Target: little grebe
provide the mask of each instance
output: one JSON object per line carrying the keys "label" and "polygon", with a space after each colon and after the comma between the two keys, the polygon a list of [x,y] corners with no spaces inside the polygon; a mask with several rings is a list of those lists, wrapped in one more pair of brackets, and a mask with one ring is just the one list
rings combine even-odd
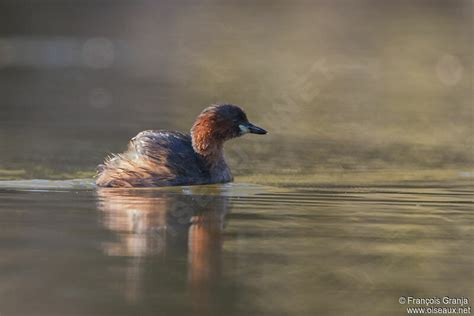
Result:
{"label": "little grebe", "polygon": [[143,187],[206,184],[229,182],[233,180],[230,170],[224,159],[223,144],[227,140],[241,136],[247,133],[260,134],[267,134],[265,130],[250,123],[244,111],[239,106],[228,104],[210,106],[203,110],[194,123],[190,134],[170,131],[150,130],[141,132],[129,142],[128,150],[122,154],[114,155],[98,167],[98,175],[95,183],[101,187]]}

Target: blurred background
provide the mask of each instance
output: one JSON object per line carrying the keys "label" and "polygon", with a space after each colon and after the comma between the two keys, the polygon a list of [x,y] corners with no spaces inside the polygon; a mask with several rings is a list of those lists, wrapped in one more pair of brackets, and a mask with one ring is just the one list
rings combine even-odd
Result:
{"label": "blurred background", "polygon": [[349,171],[451,169],[463,171],[471,169],[473,161],[473,31],[473,0],[434,1],[388,1],[370,0],[292,1],[286,0],[264,1],[210,0],[206,1],[84,0],[0,0],[0,179],[89,177],[107,153],[123,151],[129,139],[142,130],[151,129],[189,130],[197,114],[211,103],[234,103],[245,108],[251,120],[269,131],[266,137],[247,136],[226,145],[229,162],[235,175],[266,174],[315,174],[327,170]]}

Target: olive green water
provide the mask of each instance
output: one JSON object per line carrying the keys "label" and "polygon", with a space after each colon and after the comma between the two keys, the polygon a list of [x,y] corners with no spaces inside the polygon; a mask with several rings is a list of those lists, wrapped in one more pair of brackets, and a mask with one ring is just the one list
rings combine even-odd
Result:
{"label": "olive green water", "polygon": [[405,315],[404,306],[398,303],[399,296],[438,297],[474,297],[472,282],[474,258],[472,246],[473,200],[474,187],[470,181],[456,181],[435,183],[405,182],[389,186],[312,186],[280,188],[239,183],[225,185],[132,190],[92,189],[90,180],[59,182],[35,181],[2,182],[0,192],[0,242],[3,248],[0,263],[0,308],[2,315],[330,315]]}
{"label": "olive green water", "polygon": [[[406,315],[406,305],[399,304],[399,296],[434,297],[466,297],[474,301],[473,273],[474,117],[472,93],[473,45],[473,1],[285,0],[134,1],[0,0],[0,316],[139,315]],[[226,145],[226,158],[236,178],[235,183],[215,186],[128,190],[97,190],[93,184],[94,169],[108,154],[125,150],[128,139],[145,129],[189,130],[198,112],[215,101],[243,105],[251,121],[269,131],[268,136],[247,135]]]}

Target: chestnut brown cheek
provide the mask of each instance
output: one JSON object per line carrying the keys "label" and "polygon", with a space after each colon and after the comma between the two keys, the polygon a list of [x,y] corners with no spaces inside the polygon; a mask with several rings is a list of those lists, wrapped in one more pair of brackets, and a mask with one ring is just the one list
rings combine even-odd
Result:
{"label": "chestnut brown cheek", "polygon": [[212,138],[214,138],[216,140],[225,140],[226,134],[227,132],[225,128],[224,128],[220,125],[215,125],[212,129]]}

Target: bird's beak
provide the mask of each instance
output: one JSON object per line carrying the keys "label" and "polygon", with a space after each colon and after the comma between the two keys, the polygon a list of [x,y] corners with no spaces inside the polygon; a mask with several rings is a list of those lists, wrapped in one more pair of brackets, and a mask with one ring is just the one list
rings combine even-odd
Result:
{"label": "bird's beak", "polygon": [[239,125],[240,131],[241,129],[242,134],[251,133],[255,134],[259,134],[264,135],[262,134],[267,134],[267,131],[257,126],[256,126],[249,122],[247,122]]}

